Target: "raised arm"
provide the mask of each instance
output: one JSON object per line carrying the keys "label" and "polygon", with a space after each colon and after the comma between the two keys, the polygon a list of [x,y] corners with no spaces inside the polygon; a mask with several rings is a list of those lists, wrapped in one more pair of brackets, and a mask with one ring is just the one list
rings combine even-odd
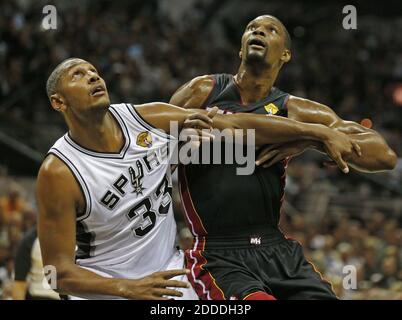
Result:
{"label": "raised arm", "polygon": [[[231,130],[238,129],[255,129],[255,142],[256,146],[274,143],[284,143],[299,140],[311,140],[321,142],[325,145],[330,156],[346,173],[348,170],[347,165],[342,159],[342,155],[351,153],[355,150],[358,154],[359,150],[357,145],[344,134],[337,132],[319,124],[311,124],[303,123],[282,117],[240,113],[224,115],[216,114],[213,120],[212,126],[220,130],[227,129]],[[152,103],[141,105],[135,108],[146,120],[154,126],[168,132],[172,121],[177,121],[179,129],[188,117],[197,112],[203,114],[208,112],[204,110],[193,110],[180,108],[172,105],[161,103]]]}
{"label": "raised arm", "polygon": [[[360,157],[353,153],[349,154],[345,159],[352,167],[360,171],[371,172],[387,170],[391,170],[396,166],[397,157],[395,153],[388,145],[378,132],[364,127],[357,123],[352,121],[346,121],[337,116],[335,112],[329,107],[319,103],[309,100],[291,96],[288,102],[288,118],[296,120],[305,123],[321,124],[346,134],[357,142],[361,149],[362,155]],[[319,146],[313,144],[315,148],[319,148]]]}
{"label": "raised arm", "polygon": [[75,264],[76,213],[84,209],[85,205],[84,199],[80,189],[74,177],[65,164],[55,156],[51,155],[46,158],[39,171],[37,183],[37,199],[39,211],[38,228],[38,234],[40,242],[44,266],[51,265],[56,268],[57,276],[57,286],[56,291],[63,294],[78,295],[76,296],[91,294],[99,295],[118,296],[130,299],[165,299],[162,295],[182,296],[180,292],[166,288],[166,286],[188,287],[186,283],[168,280],[172,276],[183,274],[185,270],[175,270],[156,273],[144,278],[136,280],[128,279],[115,279],[102,277]]}

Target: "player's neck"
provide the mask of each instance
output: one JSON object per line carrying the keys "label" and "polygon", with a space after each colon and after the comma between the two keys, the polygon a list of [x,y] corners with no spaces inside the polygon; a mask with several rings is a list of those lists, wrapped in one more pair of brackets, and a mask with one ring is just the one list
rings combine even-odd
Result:
{"label": "player's neck", "polygon": [[118,152],[121,148],[124,141],[124,137],[120,127],[113,117],[108,111],[103,114],[91,115],[91,117],[84,117],[76,118],[72,121],[67,121],[69,129],[69,133],[72,139],[81,146],[94,151],[107,153]]}
{"label": "player's neck", "polygon": [[236,83],[239,88],[240,94],[243,102],[247,104],[255,102],[265,98],[271,90],[273,85],[276,80],[279,70],[274,70],[270,68],[255,70],[248,68],[242,64],[239,69],[237,74],[235,75],[235,79]]}

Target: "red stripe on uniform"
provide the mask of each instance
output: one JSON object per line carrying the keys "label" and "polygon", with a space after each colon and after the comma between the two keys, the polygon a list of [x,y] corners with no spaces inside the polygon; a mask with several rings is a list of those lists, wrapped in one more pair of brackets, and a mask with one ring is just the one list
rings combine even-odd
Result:
{"label": "red stripe on uniform", "polygon": [[194,236],[200,236],[208,234],[203,225],[200,217],[196,211],[192,200],[188,186],[187,178],[185,172],[185,168],[179,165],[179,172],[178,170],[179,178],[179,191],[185,215],[185,219],[187,224],[189,228],[192,232]]}
{"label": "red stripe on uniform", "polygon": [[281,180],[282,188],[282,196],[280,200],[280,208],[279,210],[281,215],[283,208],[283,204],[285,196],[286,178],[286,171],[290,157],[289,157],[283,160],[284,172],[280,179]]}
{"label": "red stripe on uniform", "polygon": [[[223,292],[216,283],[216,281],[210,273],[210,272],[204,269],[204,267],[207,263],[207,259],[202,255],[203,250],[205,247],[205,238],[197,238],[195,245],[194,250],[187,250],[186,253],[187,267],[190,271],[190,274],[188,276],[189,280],[200,299],[209,300],[226,300]],[[198,248],[202,248],[202,250],[198,250]]]}

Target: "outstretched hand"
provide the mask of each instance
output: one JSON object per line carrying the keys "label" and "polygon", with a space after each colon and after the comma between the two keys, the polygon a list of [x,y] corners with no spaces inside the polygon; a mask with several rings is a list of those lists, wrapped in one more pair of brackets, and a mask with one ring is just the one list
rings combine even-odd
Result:
{"label": "outstretched hand", "polygon": [[171,278],[189,273],[189,270],[185,269],[178,269],[176,270],[170,270],[153,273],[150,275],[140,279],[126,279],[122,280],[121,285],[122,296],[128,299],[143,300],[171,300],[171,297],[182,297],[183,293],[176,288],[188,288],[190,287],[189,283],[176,280],[171,280]]}

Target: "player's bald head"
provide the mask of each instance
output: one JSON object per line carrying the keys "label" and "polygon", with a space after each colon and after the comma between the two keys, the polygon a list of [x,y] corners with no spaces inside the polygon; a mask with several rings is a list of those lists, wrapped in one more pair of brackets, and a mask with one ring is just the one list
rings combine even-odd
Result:
{"label": "player's bald head", "polygon": [[261,19],[269,19],[273,20],[280,25],[280,26],[284,32],[285,38],[285,48],[289,50],[291,49],[291,38],[289,33],[287,29],[283,23],[276,17],[271,15],[261,15],[252,20],[253,21],[255,21]]}
{"label": "player's bald head", "polygon": [[49,98],[58,91],[58,87],[61,78],[64,74],[67,71],[71,68],[79,64],[85,63],[89,63],[88,62],[82,59],[78,58],[70,58],[63,61],[58,65],[55,68],[50,75],[47,81],[46,86],[47,94]]}

